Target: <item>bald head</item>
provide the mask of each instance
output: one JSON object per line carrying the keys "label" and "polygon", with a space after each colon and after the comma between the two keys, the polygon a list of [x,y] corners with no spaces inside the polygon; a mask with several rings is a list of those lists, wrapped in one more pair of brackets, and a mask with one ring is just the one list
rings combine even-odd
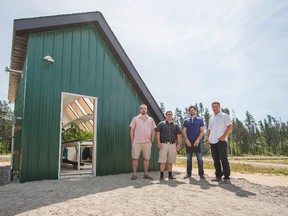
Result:
{"label": "bald head", "polygon": [[140,112],[142,115],[146,115],[147,113],[147,106],[144,104],[143,103],[140,107]]}

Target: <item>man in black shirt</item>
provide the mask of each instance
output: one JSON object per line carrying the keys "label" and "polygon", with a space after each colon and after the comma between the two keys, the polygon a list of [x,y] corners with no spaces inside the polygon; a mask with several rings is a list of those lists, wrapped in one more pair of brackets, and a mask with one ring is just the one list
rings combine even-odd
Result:
{"label": "man in black shirt", "polygon": [[[173,175],[172,174],[172,165],[176,162],[177,150],[178,152],[181,148],[181,135],[182,133],[178,125],[174,124],[172,119],[173,115],[171,111],[167,111],[166,114],[166,120],[161,122],[158,124],[156,129],[155,130],[157,134],[156,134],[158,146],[159,150],[160,150],[159,155],[158,163],[160,164],[160,180],[164,180],[164,175],[165,165],[168,161],[168,165],[169,179],[175,179]],[[177,148],[176,145],[176,141],[177,143]]]}

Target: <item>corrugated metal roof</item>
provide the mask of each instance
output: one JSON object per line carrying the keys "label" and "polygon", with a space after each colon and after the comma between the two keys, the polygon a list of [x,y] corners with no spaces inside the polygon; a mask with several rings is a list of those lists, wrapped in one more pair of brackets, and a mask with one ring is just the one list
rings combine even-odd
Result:
{"label": "corrugated metal roof", "polygon": [[[95,27],[101,35],[109,48],[115,57],[137,92],[145,103],[146,103],[151,114],[158,118],[156,121],[164,120],[163,114],[152,95],[138,73],[110,28],[103,16],[100,12],[89,12],[87,13],[83,13],[64,15],[23,19],[14,20],[14,29],[12,50],[10,67],[13,69],[22,70],[24,64],[27,48],[29,33],[49,31],[77,26],[87,26],[87,25]],[[8,96],[9,102],[15,102],[19,82],[21,74],[10,73],[9,80],[9,91]]]}

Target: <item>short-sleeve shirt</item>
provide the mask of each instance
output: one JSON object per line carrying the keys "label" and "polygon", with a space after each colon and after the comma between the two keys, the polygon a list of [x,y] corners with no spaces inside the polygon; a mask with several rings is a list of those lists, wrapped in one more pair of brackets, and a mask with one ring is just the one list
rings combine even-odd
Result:
{"label": "short-sleeve shirt", "polygon": [[[192,117],[185,119],[183,124],[183,128],[186,128],[186,131],[188,139],[191,143],[195,142],[195,141],[198,137],[201,131],[200,132],[200,128],[204,126],[204,122],[202,118],[198,117],[190,118]],[[203,140],[200,140],[200,144],[202,141]]]}
{"label": "short-sleeve shirt", "polygon": [[160,142],[163,143],[168,142],[175,143],[177,138],[177,135],[182,134],[182,133],[178,125],[174,124],[173,122],[169,123],[169,122],[165,120],[166,121],[161,121],[157,126],[155,130],[156,132],[160,132]]}
{"label": "short-sleeve shirt", "polygon": [[[228,126],[232,124],[232,120],[231,120],[230,116],[225,113],[221,111],[216,115],[212,116],[209,120],[208,130],[210,130],[209,143],[211,144],[215,144],[220,140],[218,140],[225,132]],[[227,142],[227,137],[226,140]]]}
{"label": "short-sleeve shirt", "polygon": [[133,143],[137,143],[139,144],[144,143],[151,142],[151,137],[152,129],[153,131],[156,127],[156,125],[153,118],[147,115],[146,114],[146,118],[143,120],[141,117],[141,115],[138,115],[133,118],[129,126],[133,129],[134,129],[134,138]]}

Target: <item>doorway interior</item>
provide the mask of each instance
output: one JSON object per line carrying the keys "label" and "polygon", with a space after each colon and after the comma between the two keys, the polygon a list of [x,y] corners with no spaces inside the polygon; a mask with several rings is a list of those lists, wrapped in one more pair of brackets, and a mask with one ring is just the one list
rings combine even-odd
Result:
{"label": "doorway interior", "polygon": [[75,94],[63,92],[61,98],[60,134],[59,151],[59,178],[62,176],[90,174],[96,175],[96,138],[97,116],[97,98],[89,96]]}

